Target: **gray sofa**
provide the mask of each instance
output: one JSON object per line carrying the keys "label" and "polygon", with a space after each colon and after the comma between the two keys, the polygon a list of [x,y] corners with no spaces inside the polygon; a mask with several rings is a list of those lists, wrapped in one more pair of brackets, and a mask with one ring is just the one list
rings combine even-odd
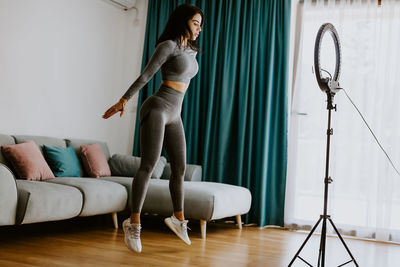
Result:
{"label": "gray sofa", "polygon": [[[117,212],[130,209],[132,177],[139,165],[140,159],[131,156],[121,155],[110,155],[109,150],[106,143],[93,140],[75,139],[64,139],[52,137],[36,136],[8,135],[0,134],[0,146],[16,144],[32,140],[38,145],[42,152],[42,145],[61,147],[72,146],[80,159],[80,145],[98,143],[101,147],[109,163],[112,176],[99,178],[79,177],[57,177],[53,179],[42,181],[33,181],[16,179],[12,167],[0,152],[0,225],[14,225],[68,219],[78,216],[89,216],[103,214],[112,214],[114,227],[118,229]],[[249,211],[251,203],[251,195],[249,190],[242,187],[219,183],[201,182],[202,171],[201,166],[188,164],[185,172],[184,191],[185,197],[184,210],[185,216],[189,219],[200,220],[202,237],[206,237],[206,222],[232,216],[236,216],[238,228],[241,228],[241,215]],[[142,212],[166,216],[170,216],[173,211],[168,185],[170,172],[170,166],[162,156],[159,163],[153,173],[143,207]],[[87,176],[80,162],[81,176]]]}

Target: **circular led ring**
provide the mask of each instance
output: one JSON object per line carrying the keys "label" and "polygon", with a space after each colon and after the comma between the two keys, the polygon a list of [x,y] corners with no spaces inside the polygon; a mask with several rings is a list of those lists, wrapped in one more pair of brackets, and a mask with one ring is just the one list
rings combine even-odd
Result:
{"label": "circular led ring", "polygon": [[[314,50],[314,61],[315,73],[318,84],[321,90],[327,92],[331,91],[330,86],[331,82],[338,84],[339,77],[340,73],[341,57],[341,52],[340,43],[339,39],[338,34],[334,26],[330,23],[324,23],[320,28],[317,34]],[[330,33],[332,37],[334,42],[336,58],[335,71],[332,79],[328,78],[323,78],[321,74],[320,57],[320,53],[321,45],[323,37],[326,32]]]}

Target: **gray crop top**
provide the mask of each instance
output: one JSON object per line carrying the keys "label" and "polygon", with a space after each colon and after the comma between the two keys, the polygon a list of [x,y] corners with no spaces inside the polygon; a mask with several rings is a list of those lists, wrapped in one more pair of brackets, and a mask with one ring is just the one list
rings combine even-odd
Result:
{"label": "gray crop top", "polygon": [[158,44],[151,58],[141,74],[134,82],[125,93],[122,97],[128,100],[140,90],[153,76],[158,70],[161,67],[162,80],[168,80],[189,83],[191,78],[192,78],[198,73],[198,64],[196,58],[197,52],[196,52],[189,48],[179,47],[175,40],[167,40]]}

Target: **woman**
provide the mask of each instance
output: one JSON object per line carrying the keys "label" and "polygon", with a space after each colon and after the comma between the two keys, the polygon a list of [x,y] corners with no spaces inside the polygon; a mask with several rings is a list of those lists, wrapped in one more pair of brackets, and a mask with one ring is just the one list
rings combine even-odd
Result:
{"label": "woman", "polygon": [[203,24],[203,12],[198,8],[188,4],[183,4],[175,9],[169,18],[166,27],[156,44],[156,48],[150,60],[141,74],[129,88],[119,101],[105,112],[102,118],[106,119],[118,112],[123,116],[127,101],[141,89],[161,67],[162,79],[162,84],[157,92],[144,101],[139,112],[140,126],[140,140],[141,162],[140,167],[135,176],[132,186],[132,210],[131,217],[125,220],[123,224],[126,245],[133,251],[141,252],[140,229],[141,231],[140,214],[147,190],[150,177],[156,164],[160,157],[163,143],[171,166],[171,176],[169,182],[169,187],[174,211],[172,216],[165,219],[167,226],[188,245],[192,244],[187,233],[187,222],[184,218],[183,207],[183,183],[186,164],[186,144],[183,126],[180,116],[183,98],[190,81],[198,72],[198,66],[195,56],[199,50],[196,40]]}

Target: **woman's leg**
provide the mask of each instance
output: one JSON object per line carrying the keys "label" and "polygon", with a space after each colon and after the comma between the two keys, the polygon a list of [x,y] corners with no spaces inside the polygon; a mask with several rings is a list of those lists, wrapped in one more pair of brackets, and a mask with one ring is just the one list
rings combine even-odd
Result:
{"label": "woman's leg", "polygon": [[174,213],[175,217],[182,221],[184,220],[183,210],[184,206],[184,197],[183,184],[184,176],[186,165],[186,142],[185,137],[184,130],[180,116],[179,119],[169,124],[165,128],[165,132],[164,145],[166,152],[167,152],[171,167],[171,174],[169,182],[169,187],[172,200],[173,204]]}
{"label": "woman's leg", "polygon": [[169,187],[174,209],[174,216],[169,217],[164,220],[167,226],[180,238],[187,244],[190,246],[191,242],[187,232],[187,225],[188,221],[184,219],[184,197],[183,184],[186,165],[186,142],[182,122],[179,116],[179,120],[167,125],[165,131],[165,139],[164,144],[171,166],[171,174],[169,182]]}
{"label": "woman's leg", "polygon": [[140,167],[135,176],[132,186],[132,208],[131,223],[140,223],[140,214],[147,191],[150,177],[159,158],[161,153],[164,135],[165,125],[165,117],[162,112],[151,108],[140,123],[140,140],[141,160]]}
{"label": "woman's leg", "polygon": [[140,214],[147,191],[150,177],[160,156],[163,142],[166,119],[167,116],[166,111],[163,111],[163,103],[158,100],[154,97],[149,97],[143,104],[140,110],[140,139],[141,161],[139,169],[136,173],[132,185],[132,201],[131,205],[132,211],[130,219],[126,219],[123,223],[123,228],[125,236],[124,240],[127,247],[136,252],[141,252],[142,249],[140,237],[141,228],[140,219]]}

